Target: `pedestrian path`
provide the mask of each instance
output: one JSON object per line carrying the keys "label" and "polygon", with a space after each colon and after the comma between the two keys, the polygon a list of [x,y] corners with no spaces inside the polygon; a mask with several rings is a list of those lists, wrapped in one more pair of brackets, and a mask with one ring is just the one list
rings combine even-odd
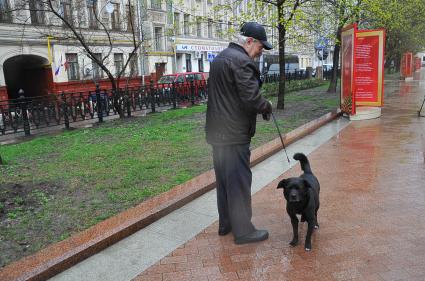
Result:
{"label": "pedestrian path", "polygon": [[[54,277],[50,280],[95,280],[110,281],[130,280],[178,247],[184,244],[218,219],[218,214],[216,208],[216,197],[215,190],[213,190],[127,238]],[[253,176],[252,193],[255,193],[280,176],[283,172],[296,164],[294,159],[289,165],[282,151],[252,168]],[[312,134],[294,143],[287,148],[288,154],[292,155],[299,150],[307,154],[316,149],[330,139],[349,123],[346,119],[341,119],[330,123],[319,129]]]}
{"label": "pedestrian path", "polygon": [[[305,252],[302,244],[293,248],[288,245],[292,234],[292,229],[285,211],[285,202],[280,190],[275,190],[279,179],[299,175],[300,169],[296,162],[287,163],[283,152],[278,153],[253,168],[253,222],[257,227],[270,230],[270,238],[265,242],[243,245],[234,245],[232,235],[221,237],[217,235],[218,224],[214,190],[209,192],[144,229],[54,277],[50,280],[247,280],[366,280],[370,281],[403,280],[408,281],[425,280],[425,188],[425,118],[419,118],[417,114],[425,92],[424,77],[419,77],[413,82],[392,82],[385,85],[385,103],[381,118],[372,120],[349,122],[344,117],[332,122],[286,148],[290,156],[300,151],[308,155],[311,165],[321,184],[321,207],[319,211],[320,230],[313,234],[313,251]],[[306,225],[300,224],[300,242],[305,237]]]}

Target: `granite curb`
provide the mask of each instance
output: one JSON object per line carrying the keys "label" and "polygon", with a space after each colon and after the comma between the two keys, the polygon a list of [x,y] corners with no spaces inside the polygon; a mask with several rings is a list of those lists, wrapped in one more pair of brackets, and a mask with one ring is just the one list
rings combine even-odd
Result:
{"label": "granite curb", "polygon": [[[215,187],[215,177],[213,169],[202,174],[176,187],[169,191],[149,199],[132,208],[118,214],[62,241],[51,245],[30,256],[26,257],[11,264],[0,270],[0,280],[4,281],[21,280],[45,280],[71,267],[81,261],[97,253],[122,239],[127,237],[209,191]],[[297,128],[283,136],[284,144],[288,145],[309,134],[329,122],[341,116],[340,112],[335,111],[326,114]],[[253,150],[251,154],[251,166],[256,165],[282,149],[283,148],[279,137]]]}

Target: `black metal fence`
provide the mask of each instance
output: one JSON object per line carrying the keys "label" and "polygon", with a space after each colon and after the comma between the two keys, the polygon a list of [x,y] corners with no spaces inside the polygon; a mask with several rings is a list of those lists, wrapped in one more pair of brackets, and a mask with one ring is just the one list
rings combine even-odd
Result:
{"label": "black metal fence", "polygon": [[52,126],[62,126],[69,129],[72,123],[93,119],[98,119],[99,122],[103,122],[103,118],[114,115],[131,116],[133,112],[138,111],[154,112],[160,107],[168,107],[173,108],[201,102],[207,98],[207,85],[206,81],[193,81],[189,83],[175,83],[165,84],[151,83],[143,87],[121,89],[114,92],[111,90],[102,90],[97,87],[96,91],[90,92],[53,94],[30,98],[22,96],[17,99],[12,100],[0,101],[0,135],[14,134],[24,132],[26,136],[31,134],[31,130],[39,129]]}
{"label": "black metal fence", "polygon": [[[175,108],[205,101],[208,95],[207,84],[205,80],[181,83],[159,84],[154,82],[142,87],[120,89],[116,91],[108,90],[102,90],[97,87],[96,91],[88,92],[53,94],[31,98],[23,96],[17,99],[0,101],[0,136],[25,132],[29,136],[33,130],[54,126],[62,126],[68,129],[72,123],[96,119],[100,122],[105,118],[116,115],[125,116],[130,116],[137,111],[154,112],[159,108],[164,107]],[[298,71],[286,74],[286,81],[307,79],[311,76],[305,71]],[[264,83],[279,82],[279,74],[264,76]],[[327,70],[324,74],[324,79],[330,79],[331,72]]]}
{"label": "black metal fence", "polygon": [[[285,80],[290,83],[291,81],[298,80],[308,79],[317,76],[313,73],[309,74],[309,72],[305,70],[297,70],[290,73],[285,73]],[[281,76],[277,73],[273,74],[268,74],[264,75],[264,82],[267,83],[274,82],[278,82]],[[332,76],[332,70],[324,70],[323,73],[323,79],[326,80],[330,80]]]}

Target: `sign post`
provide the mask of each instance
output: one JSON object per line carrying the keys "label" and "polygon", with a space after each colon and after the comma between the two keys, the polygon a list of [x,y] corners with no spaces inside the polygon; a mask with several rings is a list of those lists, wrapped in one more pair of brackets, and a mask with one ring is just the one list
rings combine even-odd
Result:
{"label": "sign post", "polygon": [[355,101],[355,97],[353,89],[354,73],[353,69],[354,61],[354,54],[355,34],[357,30],[357,26],[358,25],[355,24],[344,27],[341,34],[341,88],[340,107],[343,112],[350,115],[354,115],[356,112]]}

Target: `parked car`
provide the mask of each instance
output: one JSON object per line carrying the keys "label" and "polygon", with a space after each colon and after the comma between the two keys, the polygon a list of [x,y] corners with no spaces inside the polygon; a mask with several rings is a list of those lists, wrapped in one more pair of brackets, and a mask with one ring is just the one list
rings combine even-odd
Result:
{"label": "parked car", "polygon": [[[299,64],[297,63],[286,63],[285,72],[287,74],[292,74],[300,70],[299,68]],[[271,64],[268,69],[267,75],[275,75],[273,74],[279,75],[280,73],[280,69],[279,64],[275,63],[277,64]]]}
{"label": "parked car", "polygon": [[169,84],[174,82],[175,83],[189,83],[192,81],[205,81],[208,79],[209,73],[201,72],[184,72],[186,73],[182,73],[168,74],[163,76],[158,80],[158,84]]}
{"label": "parked car", "polygon": [[195,95],[204,95],[206,91],[206,82],[209,76],[209,73],[203,72],[185,72],[183,73],[168,74],[163,76],[158,80],[157,85],[158,88],[163,90],[164,93],[168,93],[171,87],[173,82],[176,87],[178,95],[182,95],[189,96],[191,84],[192,80],[195,88]]}

